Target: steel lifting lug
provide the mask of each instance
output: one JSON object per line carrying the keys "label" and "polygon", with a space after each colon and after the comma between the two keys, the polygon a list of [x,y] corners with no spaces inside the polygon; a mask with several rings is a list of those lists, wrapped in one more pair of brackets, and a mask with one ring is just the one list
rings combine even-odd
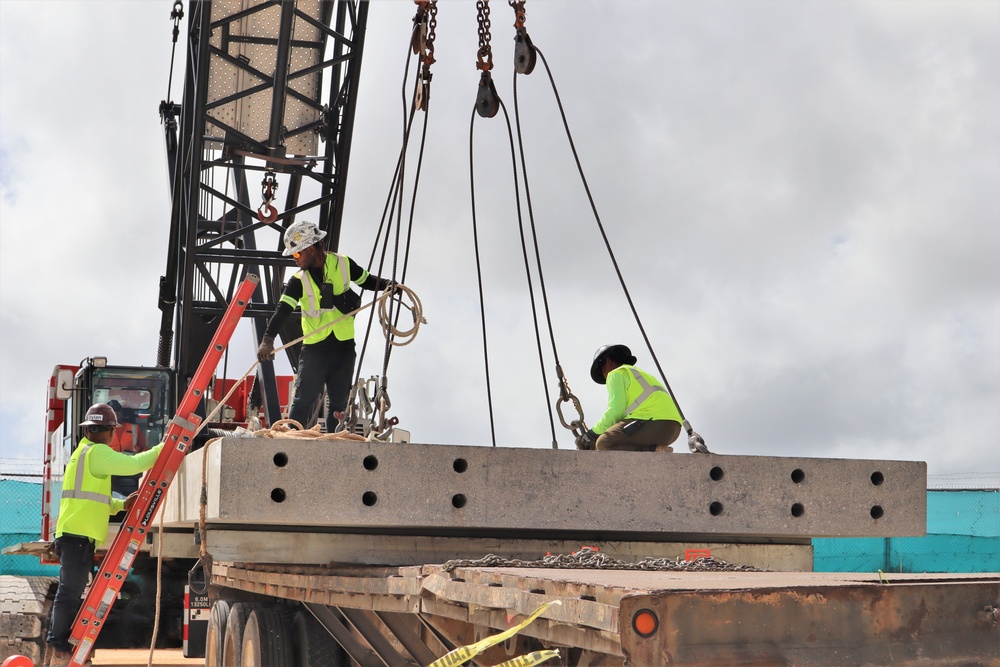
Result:
{"label": "steel lifting lug", "polygon": [[706,454],[710,453],[704,440],[694,429],[686,419],[681,424],[689,436],[688,442],[689,450],[693,453],[702,453]]}
{"label": "steel lifting lug", "polygon": [[476,103],[476,111],[481,117],[488,118],[494,117],[498,113],[500,102],[491,75],[488,71],[483,71],[480,79]]}
{"label": "steel lifting lug", "polygon": [[517,30],[515,37],[514,60],[514,68],[517,73],[528,75],[532,72],[535,66],[537,58],[536,50],[526,30],[522,27]]}

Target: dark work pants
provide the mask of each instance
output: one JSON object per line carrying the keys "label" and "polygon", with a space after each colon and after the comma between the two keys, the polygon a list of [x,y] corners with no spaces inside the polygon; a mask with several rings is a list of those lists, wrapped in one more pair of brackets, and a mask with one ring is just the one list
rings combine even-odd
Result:
{"label": "dark work pants", "polygon": [[327,393],[325,412],[327,432],[333,432],[338,423],[333,413],[345,411],[353,376],[356,353],[354,341],[337,341],[331,345],[327,340],[315,345],[302,345],[298,366],[298,372],[295,382],[295,394],[289,410],[289,418],[299,422],[306,428],[310,428],[315,404],[325,385]]}
{"label": "dark work pants", "polygon": [[95,546],[91,539],[63,534],[55,540],[54,547],[60,561],[59,582],[51,613],[47,642],[59,651],[70,652],[75,648],[69,642],[73,622],[82,603],[81,597],[94,568]]}

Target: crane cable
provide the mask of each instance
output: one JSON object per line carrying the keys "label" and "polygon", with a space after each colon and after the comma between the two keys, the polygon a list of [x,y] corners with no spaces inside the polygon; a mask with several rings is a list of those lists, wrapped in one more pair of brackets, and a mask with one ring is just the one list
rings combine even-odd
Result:
{"label": "crane cable", "polygon": [[[547,327],[553,355],[560,397],[556,403],[556,411],[563,426],[571,431],[574,436],[581,436],[587,429],[580,400],[571,392],[560,362],[547,295],[527,171],[524,149],[517,89],[518,74],[529,75],[533,70],[536,62],[535,49],[525,27],[526,13],[524,0],[508,0],[508,4],[514,11],[516,28],[513,79],[513,88],[515,120],[524,189],[540,290]],[[529,293],[531,300],[532,312],[536,322],[536,339],[541,359],[541,342],[538,330],[535,300],[529,278]],[[568,422],[563,414],[562,405],[567,402],[572,403],[579,418]],[[523,225],[519,219],[519,224],[523,249],[525,246]],[[525,249],[525,267],[530,276],[527,254]]]}
{"label": "crane cable", "polygon": [[[377,272],[381,276],[387,254],[392,225],[392,216],[396,215],[396,224],[392,263],[392,281],[396,282],[402,229],[403,195],[405,180],[406,153],[417,110],[424,110],[421,138],[409,212],[405,248],[399,280],[405,282],[411,245],[416,199],[422,167],[428,127],[431,73],[430,68],[435,61],[434,53],[437,19],[437,0],[414,0],[418,7],[414,17],[401,86],[403,128],[402,143],[368,265],[373,264],[383,232],[385,232]],[[380,422],[385,422],[385,412],[390,405],[387,390],[387,372],[392,348],[395,344],[392,338],[387,338],[383,358],[382,372],[374,402],[380,409]],[[347,406],[353,405],[358,390],[362,364],[366,353],[374,316],[374,311],[369,318]],[[392,328],[396,330],[403,308],[393,311],[394,301],[387,304],[383,301],[380,305],[380,315],[393,322]],[[407,99],[407,82],[413,54],[420,55],[412,100]],[[386,425],[380,423],[379,431]]]}
{"label": "crane cable", "polygon": [[[588,183],[570,130],[561,99],[550,68],[542,51],[532,45],[545,68],[559,111],[572,154],[592,211],[609,256],[635,321],[667,391],[676,406],[684,428],[689,436],[688,443],[692,452],[709,453],[704,440],[693,428],[686,418],[674,393],[669,384],[636,309],[597,209]],[[515,110],[517,108],[516,72],[515,74]]]}
{"label": "crane cable", "polygon": [[538,352],[542,383],[543,399],[547,407],[553,450],[558,448],[552,411],[547,392],[548,383],[543,355],[536,304],[525,236],[513,132],[508,111],[495,89],[490,72],[492,68],[491,26],[488,0],[477,0],[479,31],[479,44],[477,68],[481,70],[479,88],[470,123],[470,180],[473,240],[479,296],[488,409],[490,420],[492,444],[496,446],[495,423],[492,396],[492,386],[489,366],[488,335],[485,312],[485,303],[478,233],[478,223],[475,199],[474,134],[476,114],[491,119],[501,108],[504,113],[510,146],[519,234],[529,294],[536,345]]}

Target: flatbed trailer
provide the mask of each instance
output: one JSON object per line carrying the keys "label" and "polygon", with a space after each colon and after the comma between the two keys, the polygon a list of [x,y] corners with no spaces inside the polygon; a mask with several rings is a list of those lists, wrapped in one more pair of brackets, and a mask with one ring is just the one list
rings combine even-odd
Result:
{"label": "flatbed trailer", "polygon": [[[543,648],[559,648],[563,665],[777,665],[1000,664],[1000,574],[959,575],[811,573],[811,536],[921,535],[925,524],[925,466],[917,462],[514,449],[372,442],[226,438],[186,457],[164,508],[164,529],[151,546],[172,558],[197,558],[200,547],[192,536],[204,534],[209,558],[203,559],[212,611],[207,622],[207,664],[287,664],[254,660],[261,646],[288,657],[288,664],[426,665],[452,650],[513,627],[544,603],[559,600],[513,638],[479,655],[474,664],[491,665]],[[582,549],[601,554],[611,567],[531,567],[547,554],[565,554]],[[710,571],[723,559],[766,571]],[[618,569],[643,560],[651,571]]]}
{"label": "flatbed trailer", "polygon": [[[476,664],[493,665],[530,651],[559,647],[565,665],[1000,665],[1000,640],[995,609],[1000,595],[1000,575],[871,574],[701,571],[646,571],[493,567],[458,567],[445,573],[440,565],[393,568],[369,566],[293,567],[215,562],[212,581],[219,591],[253,593],[274,604],[301,603],[339,640],[357,665],[426,665],[445,652],[507,629],[547,601],[561,601],[510,640],[480,656]],[[641,626],[641,615],[653,620],[651,626]]]}

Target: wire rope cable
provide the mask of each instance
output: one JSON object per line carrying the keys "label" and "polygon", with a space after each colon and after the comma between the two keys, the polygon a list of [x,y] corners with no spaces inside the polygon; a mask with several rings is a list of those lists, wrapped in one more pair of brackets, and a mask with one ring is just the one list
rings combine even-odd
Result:
{"label": "wire rope cable", "polygon": [[628,288],[597,208],[576,148],[557,86],[546,58],[541,50],[535,47],[536,54],[542,61],[554,95],[562,122],[579,175],[604,243],[634,319],[662,380],[677,408],[689,437],[689,447],[695,449],[695,438],[704,447],[704,442],[699,435],[694,432],[683,412],[669,383],[650,341]]}

